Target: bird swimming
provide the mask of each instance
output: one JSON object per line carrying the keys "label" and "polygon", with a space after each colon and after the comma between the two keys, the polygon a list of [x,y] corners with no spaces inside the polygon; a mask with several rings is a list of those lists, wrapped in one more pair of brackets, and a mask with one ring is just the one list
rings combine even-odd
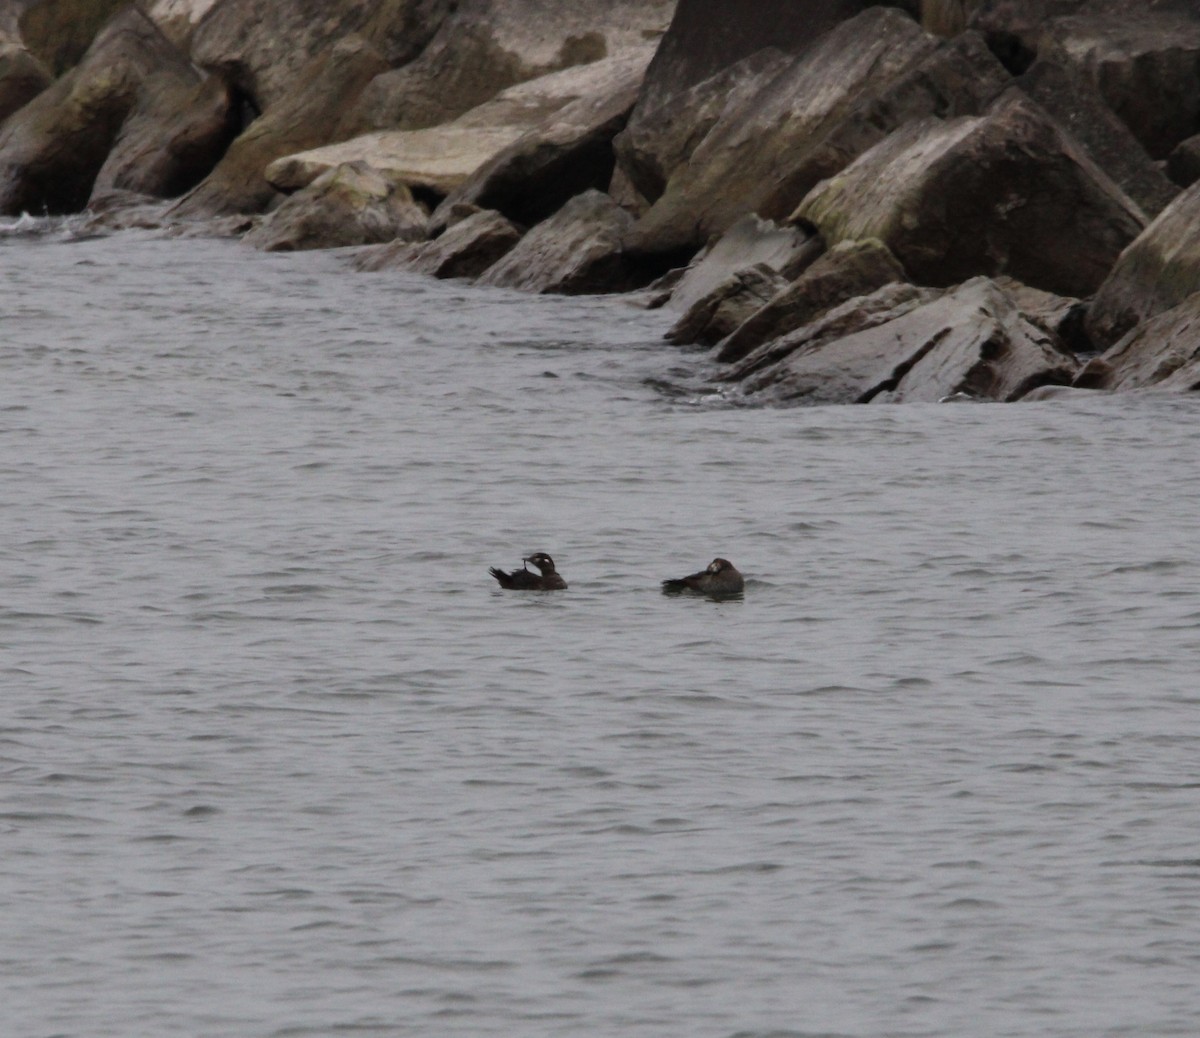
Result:
{"label": "bird swimming", "polygon": [[744,589],[744,578],[731,562],[723,558],[715,558],[706,569],[682,578],[663,580],[662,585],[663,593],[676,594],[689,591],[715,596],[740,594]]}
{"label": "bird swimming", "polygon": [[541,572],[537,573],[530,572],[526,567],[509,572],[493,567],[488,571],[499,583],[502,588],[518,590],[564,590],[569,586],[557,571],[552,558],[544,552],[536,552],[523,559],[523,563],[531,563]]}

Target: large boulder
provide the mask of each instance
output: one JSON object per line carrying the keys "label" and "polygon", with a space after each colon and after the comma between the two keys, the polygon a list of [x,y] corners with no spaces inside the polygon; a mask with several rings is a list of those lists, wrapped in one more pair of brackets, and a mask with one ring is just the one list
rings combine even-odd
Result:
{"label": "large boulder", "polygon": [[815,225],[828,243],[874,237],[885,243],[917,282],[947,286],[980,274],[1007,273],[1035,287],[1065,295],[1083,296],[1095,291],[1124,247],[1140,232],[1145,220],[1140,210],[1040,108],[1014,90],[981,116],[946,120],[932,119],[909,125],[870,150],[838,176],[819,185],[796,211],[795,218]]}
{"label": "large boulder", "polygon": [[1069,383],[1078,367],[1074,360],[1058,350],[1051,337],[1024,318],[1004,292],[989,279],[977,278],[939,296],[910,286],[889,285],[863,300],[854,300],[830,312],[824,319],[760,348],[727,377],[744,372],[743,392],[780,401],[811,403],[844,403],[936,401],[960,394],[979,399],[1005,401],[1018,399],[1036,386]]}
{"label": "large boulder", "polygon": [[190,66],[148,78],[95,180],[92,199],[111,191],[125,191],[171,199],[192,188],[211,171],[224,154],[236,132],[235,112],[231,90],[219,77],[211,76],[199,82],[193,80]]}
{"label": "large boulder", "polygon": [[[835,174],[898,127],[925,116],[971,114],[981,111],[1008,83],[1010,77],[975,34],[942,44],[901,13],[874,7],[828,33],[803,55],[767,64],[752,84],[734,88],[719,116],[683,165],[671,172],[664,192],[639,222],[628,244],[632,251],[667,252],[698,246],[748,211],[773,219],[784,218],[816,183]],[[640,158],[632,175],[648,176],[646,160]],[[654,152],[653,144],[642,141],[638,155]],[[668,141],[679,140],[678,130],[669,130]]]}
{"label": "large boulder", "polygon": [[832,309],[853,298],[868,295],[888,284],[906,281],[907,275],[888,248],[876,239],[841,242],[818,259],[734,329],[720,342],[717,360],[727,363],[738,361],[765,342],[778,338],[815,321]]}
{"label": "large boulder", "polygon": [[485,271],[479,281],[484,284],[519,289],[532,292],[572,294],[617,291],[632,287],[632,276],[623,258],[621,242],[632,218],[608,196],[598,191],[587,191],[569,202],[556,214],[530,230],[512,250]]}
{"label": "large boulder", "polygon": [[1200,182],[1196,182],[1168,206],[1122,254],[1097,293],[1089,309],[1087,324],[1093,339],[1110,346],[1140,323],[1181,304],[1200,289]]}
{"label": "large boulder", "polygon": [[675,0],[591,0],[587,3],[537,2],[526,0],[460,0],[417,58],[383,75],[347,107],[338,135],[343,138],[383,129],[418,129],[447,122],[487,101],[505,88],[559,70],[640,49],[666,29]]}
{"label": "large boulder", "polygon": [[1151,387],[1184,391],[1200,390],[1200,292],[1196,292],[1178,305],[1161,313],[1131,331],[1099,359],[1089,364],[1076,383],[1081,384],[1085,375],[1090,376],[1085,384],[1090,388],[1125,390]]}
{"label": "large boulder", "polygon": [[652,52],[647,47],[620,58],[594,64],[606,72],[585,95],[565,105],[480,166],[444,202],[447,207],[463,201],[500,212],[520,223],[532,225],[548,217],[573,197],[589,189],[603,190],[609,185],[615,165],[612,141],[627,121]]}
{"label": "large boulder", "polygon": [[418,243],[394,242],[364,251],[355,261],[356,268],[363,271],[406,270],[428,274],[440,278],[477,278],[509,252],[521,239],[522,231],[498,212],[482,210],[452,224],[436,239]]}
{"label": "large boulder", "polygon": [[690,307],[666,334],[667,340],[677,345],[694,344],[712,345],[724,338],[755,313],[759,311],[788,284],[787,280],[773,268],[765,264],[758,264],[736,271]]}
{"label": "large boulder", "polygon": [[1038,60],[1016,81],[1021,89],[1038,104],[1087,149],[1088,154],[1147,215],[1156,215],[1178,194],[1179,189],[1151,159],[1136,137],[1106,103],[1094,82],[1074,67],[1051,60]]}
{"label": "large boulder", "polygon": [[[288,104],[297,90],[307,91],[313,79],[313,63],[322,59],[339,41],[352,34],[366,41],[385,59],[379,72],[417,57],[455,5],[452,0],[291,0],[275,3],[258,0],[217,0],[195,28],[191,37],[192,56],[200,66],[220,74],[264,113],[279,104]],[[342,98],[342,106],[353,104],[358,92]]]}
{"label": "large boulder", "polygon": [[293,251],[370,244],[400,239],[410,241],[424,239],[429,215],[414,201],[406,186],[396,184],[363,164],[355,163],[337,167],[324,174],[305,189],[291,196],[269,214],[242,240],[264,251]]}
{"label": "large boulder", "polygon": [[1168,172],[1172,180],[1181,187],[1188,187],[1200,180],[1200,133],[1180,143],[1169,156],[1167,166]]}
{"label": "large boulder", "polygon": [[1074,66],[1093,81],[1107,103],[1154,159],[1165,159],[1171,150],[1200,126],[1200,5],[1172,10],[1152,9],[1146,4],[1133,17],[1127,2],[1117,12],[1085,10],[1075,15],[1051,20],[1044,28],[1037,44],[1039,57]]}
{"label": "large boulder", "polygon": [[20,11],[17,21],[17,33],[25,46],[54,77],[60,76],[78,63],[92,46],[98,35],[111,19],[131,5],[129,0],[20,0],[16,5]]}
{"label": "large boulder", "polygon": [[51,85],[52,79],[47,67],[18,42],[0,33],[0,123]]}
{"label": "large boulder", "polygon": [[321,173],[343,162],[364,161],[428,196],[442,198],[463,186],[470,176],[569,105],[605,94],[628,72],[628,60],[608,59],[550,74],[512,87],[449,123],[424,129],[378,131],[333,144],[283,156],[269,165],[265,176],[281,191],[292,191],[304,186]]}
{"label": "large boulder", "polygon": [[146,13],[151,17],[169,39],[181,46],[187,45],[196,27],[203,18],[213,7],[218,0],[151,0],[145,6]]}
{"label": "large boulder", "polygon": [[297,85],[293,94],[272,106],[235,139],[219,163],[205,179],[181,199],[172,212],[175,217],[192,220],[263,211],[276,199],[277,193],[264,176],[266,168],[274,159],[327,142],[345,101],[354,96],[388,65],[382,55],[363,38],[350,35],[316,58],[295,77]]}
{"label": "large boulder", "polygon": [[202,78],[147,17],[132,6],[115,18],[98,36],[80,63],[9,118],[0,131],[0,212],[75,212],[85,207],[99,173],[131,113],[140,105],[147,106],[156,92],[186,93],[199,87]]}

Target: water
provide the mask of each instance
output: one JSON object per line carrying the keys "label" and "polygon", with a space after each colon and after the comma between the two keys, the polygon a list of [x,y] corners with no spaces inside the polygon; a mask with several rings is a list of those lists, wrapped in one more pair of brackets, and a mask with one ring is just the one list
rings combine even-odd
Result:
{"label": "water", "polygon": [[[353,274],[340,254],[264,256],[227,242],[162,240],[142,233],[75,242],[60,232],[10,235],[0,245],[7,286],[0,349],[0,776],[0,1032],[22,1038],[368,1036],[1194,1036],[1200,1019],[1200,863],[1198,754],[1200,401],[1134,395],[1039,404],[749,410],[695,393],[704,360],[660,344],[669,317],[613,299],[543,299],[389,274]],[[664,598],[656,582],[703,567],[715,554],[730,557],[750,580],[743,601]],[[563,594],[500,593],[486,573],[538,548],[552,553],[572,588]]]}

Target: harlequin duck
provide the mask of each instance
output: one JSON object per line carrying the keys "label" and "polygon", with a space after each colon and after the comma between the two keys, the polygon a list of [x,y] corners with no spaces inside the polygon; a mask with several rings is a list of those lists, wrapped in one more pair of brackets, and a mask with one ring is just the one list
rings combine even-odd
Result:
{"label": "harlequin duck", "polygon": [[715,558],[705,570],[677,579],[663,580],[662,585],[663,593],[674,594],[691,591],[714,596],[740,594],[744,589],[744,577],[727,559]]}
{"label": "harlequin duck", "polygon": [[537,552],[525,558],[523,562],[532,563],[538,568],[540,574],[533,573],[524,568],[509,573],[494,567],[490,569],[490,573],[499,583],[502,588],[521,590],[563,590],[569,586],[557,572],[552,558],[544,552]]}

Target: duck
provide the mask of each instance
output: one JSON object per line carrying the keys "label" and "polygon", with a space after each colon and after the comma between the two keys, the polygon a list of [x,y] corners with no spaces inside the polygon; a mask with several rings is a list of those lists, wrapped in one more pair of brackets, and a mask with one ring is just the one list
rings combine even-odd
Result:
{"label": "duck", "polygon": [[567,583],[557,571],[553,560],[547,553],[538,551],[523,559],[523,563],[531,563],[541,572],[537,573],[530,572],[526,567],[510,572],[494,567],[490,568],[489,572],[499,583],[502,588],[518,590],[564,590],[568,587]]}
{"label": "duck", "polygon": [[706,569],[682,578],[663,580],[662,585],[663,592],[667,594],[676,594],[689,591],[715,596],[741,594],[744,589],[744,577],[729,560],[717,557],[711,562]]}

